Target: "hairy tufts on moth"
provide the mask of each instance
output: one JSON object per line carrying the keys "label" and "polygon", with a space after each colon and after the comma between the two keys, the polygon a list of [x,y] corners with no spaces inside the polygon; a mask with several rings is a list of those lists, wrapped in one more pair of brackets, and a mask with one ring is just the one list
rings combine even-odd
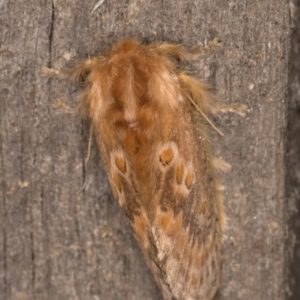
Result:
{"label": "hairy tufts on moth", "polygon": [[[137,40],[124,40],[116,44],[110,51],[78,63],[74,68],[63,71],[48,69],[44,71],[50,77],[69,78],[82,85],[79,106],[80,115],[90,119],[103,162],[109,178],[113,193],[134,232],[148,265],[161,289],[164,299],[190,300],[203,299],[210,300],[214,298],[220,286],[222,237],[225,216],[220,192],[224,188],[219,184],[216,173],[218,169],[225,171],[229,165],[211,155],[206,123],[213,125],[206,115],[222,112],[234,112],[243,116],[247,106],[238,104],[222,105],[218,103],[205,84],[182,71],[181,65],[196,58],[219,43],[216,39],[203,48],[188,50],[179,45],[164,43],[141,45]],[[195,105],[200,112],[201,124],[195,124],[195,116],[193,112]]]}

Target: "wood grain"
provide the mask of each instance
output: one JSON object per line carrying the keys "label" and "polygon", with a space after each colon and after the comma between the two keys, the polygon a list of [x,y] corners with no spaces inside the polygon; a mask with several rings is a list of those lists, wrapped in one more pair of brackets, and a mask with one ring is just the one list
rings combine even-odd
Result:
{"label": "wood grain", "polygon": [[[299,204],[299,188],[292,184],[289,191],[298,190],[289,198],[287,191],[287,167],[300,162],[296,155],[288,163],[286,159],[287,149],[294,149],[298,143],[287,144],[287,125],[299,119],[299,105],[295,99],[300,85],[292,59],[299,60],[299,53],[294,49],[290,58],[290,44],[298,48],[299,24],[290,22],[299,14],[291,13],[291,7],[298,12],[300,1],[286,1],[234,0],[230,1],[192,0],[181,1],[161,0],[107,0],[90,16],[96,0],[14,1],[0,1],[0,257],[0,299],[8,300],[13,299],[91,299],[95,300],[142,299],[162,299],[138,248],[113,198],[94,141],[89,163],[85,163],[89,130],[89,125],[52,107],[59,99],[72,108],[76,102],[76,91],[72,84],[57,82],[41,77],[43,65],[59,69],[77,59],[87,57],[105,49],[120,39],[133,37],[145,42],[171,41],[189,46],[206,43],[216,37],[222,40],[223,46],[195,65],[196,74],[214,85],[225,102],[246,103],[249,108],[246,118],[242,119],[233,115],[223,117],[214,121],[225,134],[224,138],[215,137],[215,152],[232,165],[232,171],[222,177],[227,188],[225,192],[225,207],[229,220],[225,240],[222,289],[217,299],[262,299],[267,300],[296,299],[297,291],[290,283],[300,274],[296,271],[290,272],[289,266],[300,262],[299,256],[290,256],[297,241],[296,209]],[[298,135],[294,131],[289,140],[296,140]],[[288,90],[291,81],[294,85]]]}

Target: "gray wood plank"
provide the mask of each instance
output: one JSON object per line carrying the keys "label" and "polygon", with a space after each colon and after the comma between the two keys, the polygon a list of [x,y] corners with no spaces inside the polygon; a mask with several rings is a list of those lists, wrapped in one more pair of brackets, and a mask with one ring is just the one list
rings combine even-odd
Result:
{"label": "gray wood plank", "polygon": [[[299,81],[289,62],[291,36],[297,45],[297,22],[292,35],[290,29],[290,7],[288,1],[235,0],[231,1],[191,0],[181,1],[107,0],[90,16],[91,11],[96,1],[56,0],[0,1],[0,187],[0,299],[94,299],[163,299],[112,196],[94,141],[89,162],[85,164],[89,131],[88,124],[58,110],[52,106],[60,100],[70,107],[76,107],[76,88],[69,83],[56,81],[41,77],[42,66],[60,68],[76,60],[102,51],[120,39],[134,37],[146,42],[170,41],[189,46],[206,43],[216,37],[222,39],[223,47],[211,53],[193,65],[197,75],[214,85],[224,102],[237,102],[249,105],[247,115],[244,119],[233,115],[222,116],[214,122],[227,134],[223,139],[214,135],[215,153],[233,165],[231,172],[222,176],[222,181],[227,188],[224,194],[228,225],[224,240],[223,284],[218,299],[258,299],[271,300],[291,298],[297,293],[295,288],[289,288],[288,278],[299,278],[297,271],[289,272],[292,259],[288,254],[295,245],[289,241],[292,235],[297,242],[296,209],[298,198],[286,193],[287,167],[299,163],[296,153],[287,166],[286,150],[287,115],[292,120],[299,120],[299,115],[294,113],[296,105],[290,103],[290,97],[298,92]],[[290,140],[297,140],[297,130],[294,126]],[[294,78],[295,85],[288,92],[289,78]],[[297,149],[297,144],[289,144],[289,149]],[[294,215],[293,223],[287,218]],[[300,58],[296,50],[293,57]],[[296,1],[294,7],[300,7]]]}

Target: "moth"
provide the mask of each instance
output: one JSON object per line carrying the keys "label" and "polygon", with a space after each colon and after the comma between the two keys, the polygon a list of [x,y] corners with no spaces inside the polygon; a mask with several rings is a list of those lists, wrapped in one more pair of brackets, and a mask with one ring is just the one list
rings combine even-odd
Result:
{"label": "moth", "polygon": [[[211,48],[217,45],[218,41],[214,40],[205,47],[189,50],[179,45],[164,43],[144,45],[135,40],[123,40],[113,46],[111,50],[80,62],[72,68],[62,71],[46,69],[45,74],[63,79],[69,78],[82,86],[79,103],[79,114],[90,120],[104,166],[108,176],[113,193],[133,231],[147,263],[162,293],[165,300],[175,299],[180,300],[213,299],[218,291],[221,278],[222,236],[225,218],[221,194],[221,188],[217,178],[217,169],[226,165],[219,160],[215,160],[211,154],[208,127],[212,124],[206,116],[220,112],[233,112],[243,115],[246,107],[238,104],[222,105],[216,101],[208,86],[182,70],[184,64],[197,58]],[[195,115],[195,105],[199,112]]]}

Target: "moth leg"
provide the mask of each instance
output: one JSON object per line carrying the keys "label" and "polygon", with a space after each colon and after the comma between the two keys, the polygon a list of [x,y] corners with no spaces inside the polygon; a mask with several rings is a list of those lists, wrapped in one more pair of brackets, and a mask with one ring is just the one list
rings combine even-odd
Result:
{"label": "moth leg", "polygon": [[198,59],[198,57],[203,55],[205,54],[214,48],[219,47],[221,44],[219,39],[215,38],[214,40],[210,42],[205,46],[204,47],[198,46],[193,47],[189,50],[186,49],[182,46],[169,43],[160,43],[149,45],[148,48],[149,49],[155,52],[160,55],[172,57],[181,61],[186,61]]}
{"label": "moth leg", "polygon": [[88,145],[87,154],[85,160],[85,164],[87,164],[89,160],[91,151],[92,140],[93,132],[93,127],[91,124],[90,127],[89,138]]}
{"label": "moth leg", "polygon": [[42,69],[42,75],[46,77],[49,77],[61,79],[65,79],[69,77],[64,71],[62,71],[50,68],[44,66]]}
{"label": "moth leg", "polygon": [[212,158],[211,162],[215,169],[222,172],[226,172],[230,170],[231,169],[231,165],[222,159],[214,157],[215,158]]}
{"label": "moth leg", "polygon": [[59,112],[65,114],[76,115],[76,109],[73,107],[69,106],[65,103],[59,98],[52,104],[52,108],[57,112]]}
{"label": "moth leg", "polygon": [[181,61],[187,61],[192,59],[191,53],[186,49],[183,46],[169,43],[155,43],[157,44],[152,44],[146,47],[150,50],[154,52],[159,55],[163,56],[172,57]]}
{"label": "moth leg", "polygon": [[193,77],[188,75],[183,72],[177,73],[179,83],[182,88],[184,93],[197,108],[197,109],[205,114],[210,113],[214,114],[216,110],[216,98],[210,91],[210,86],[200,81]]}
{"label": "moth leg", "polygon": [[[224,160],[219,158],[213,157],[211,159],[211,164],[216,171],[220,172],[224,172],[224,173],[228,172],[231,168],[231,165]],[[216,182],[215,185],[216,190],[220,192],[226,190],[226,187],[218,182]]]}
{"label": "moth leg", "polygon": [[[78,63],[72,68],[62,70],[58,70],[50,68],[44,67],[42,71],[44,76],[56,78],[61,79],[69,79],[77,83],[85,82],[85,77],[89,75],[94,67],[100,62],[101,62],[101,58],[97,57],[93,57],[91,58],[85,59]],[[88,111],[87,106],[89,94],[87,88],[83,88],[83,89],[80,95],[80,100],[77,109],[73,109],[69,107],[59,99],[53,106],[54,108],[64,112],[65,113],[77,114],[83,118],[84,118],[88,115]],[[91,150],[91,145],[93,130],[92,125],[90,125],[90,130],[88,147],[87,154],[85,161],[87,163],[89,159]]]}
{"label": "moth leg", "polygon": [[75,82],[75,83],[79,83],[83,81],[84,79],[101,60],[101,58],[97,57],[93,57],[91,58],[85,59],[78,63],[73,67],[71,68],[60,70],[45,67],[44,66],[42,71],[44,76],[46,76],[61,79],[69,79]]}
{"label": "moth leg", "polygon": [[192,48],[191,47],[191,52],[195,55],[199,56],[198,57],[203,55],[207,53],[215,48],[217,48],[221,46],[222,45],[220,39],[218,38],[214,38],[213,40],[209,42],[206,46],[202,47],[200,46],[196,46]]}
{"label": "moth leg", "polygon": [[180,84],[187,95],[191,98],[191,102],[195,102],[197,108],[205,114],[207,113],[209,114],[226,113],[230,112],[235,113],[243,117],[244,117],[247,107],[245,104],[234,103],[228,104],[221,104],[217,101],[215,96],[209,91],[210,86],[197,80],[196,78],[186,75],[183,71],[177,74]]}
{"label": "moth leg", "polygon": [[218,112],[225,113],[231,112],[237,114],[242,117],[245,117],[245,113],[247,109],[247,105],[243,104],[236,103],[224,104],[219,104],[219,103],[215,105],[214,110],[215,108],[215,113],[220,113]]}
{"label": "moth leg", "polygon": [[[55,78],[62,79],[66,79],[70,77],[69,73],[68,72],[64,70],[62,71],[50,68],[44,66],[42,69],[42,76]],[[69,106],[65,103],[59,98],[52,104],[52,108],[54,108],[56,112],[58,112],[66,114],[76,115],[76,109],[73,108]]]}
{"label": "moth leg", "polygon": [[80,101],[79,101],[77,110],[77,114],[83,118],[86,118],[89,114],[89,92],[88,83],[86,79],[93,69],[103,61],[103,59],[100,55],[99,57],[96,56],[91,58],[85,59],[76,64],[75,66],[61,70],[57,70],[45,67],[43,69],[43,75],[46,76],[61,79],[68,79],[73,81],[81,86],[82,90],[79,97]]}

